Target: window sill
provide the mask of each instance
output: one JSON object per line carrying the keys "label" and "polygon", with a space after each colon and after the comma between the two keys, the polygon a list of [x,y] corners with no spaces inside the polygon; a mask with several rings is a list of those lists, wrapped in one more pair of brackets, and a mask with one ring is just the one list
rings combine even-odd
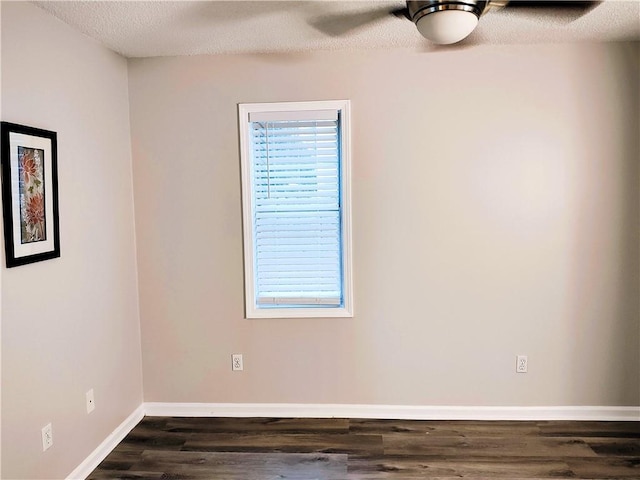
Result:
{"label": "window sill", "polygon": [[307,308],[269,308],[253,309],[246,312],[246,319],[254,319],[269,318],[276,319],[299,318],[353,318],[353,313],[352,309],[344,308],[330,308],[332,307],[318,308],[311,307]]}

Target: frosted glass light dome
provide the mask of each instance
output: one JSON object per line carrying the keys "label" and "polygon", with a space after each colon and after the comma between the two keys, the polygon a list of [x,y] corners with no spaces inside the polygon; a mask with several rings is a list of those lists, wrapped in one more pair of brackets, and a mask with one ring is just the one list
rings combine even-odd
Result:
{"label": "frosted glass light dome", "polygon": [[423,16],[417,20],[416,27],[421,35],[436,44],[452,44],[460,41],[467,37],[476,27],[478,23],[478,17],[472,12],[461,10],[440,10]]}

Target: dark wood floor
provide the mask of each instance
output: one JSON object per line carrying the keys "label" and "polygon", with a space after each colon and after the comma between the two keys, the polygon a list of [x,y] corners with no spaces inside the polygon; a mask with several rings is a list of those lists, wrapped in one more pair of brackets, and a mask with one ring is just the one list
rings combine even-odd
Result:
{"label": "dark wood floor", "polygon": [[272,480],[279,479],[314,480],[338,480],[489,479],[495,478],[508,479],[640,479],[640,422],[550,422],[404,421],[329,419],[198,418],[171,418],[145,417],[88,478],[93,479],[144,479]]}

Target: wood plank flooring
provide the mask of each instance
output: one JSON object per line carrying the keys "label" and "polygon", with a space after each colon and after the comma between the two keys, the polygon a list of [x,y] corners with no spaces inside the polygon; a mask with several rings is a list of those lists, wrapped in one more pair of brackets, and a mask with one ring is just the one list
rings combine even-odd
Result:
{"label": "wood plank flooring", "polygon": [[278,479],[321,480],[510,479],[640,479],[640,422],[604,422],[418,421],[330,419],[224,418],[187,418],[145,417],[87,479],[273,480]]}

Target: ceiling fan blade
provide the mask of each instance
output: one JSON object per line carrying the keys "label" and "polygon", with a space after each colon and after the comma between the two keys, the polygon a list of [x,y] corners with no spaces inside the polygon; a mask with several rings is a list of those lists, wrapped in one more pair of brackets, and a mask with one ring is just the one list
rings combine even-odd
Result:
{"label": "ceiling fan blade", "polygon": [[390,11],[389,13],[394,16],[398,18],[406,19],[410,21],[412,21],[408,8],[404,7],[405,8],[398,8]]}
{"label": "ceiling fan blade", "polygon": [[582,9],[591,7],[597,5],[601,1],[593,0],[511,0],[507,2],[507,7],[515,7],[540,8],[577,8]]}
{"label": "ceiling fan blade", "polygon": [[521,8],[524,10],[529,10],[537,15],[541,13],[552,15],[564,14],[574,20],[584,15],[599,5],[602,1],[588,0],[510,0],[503,8],[510,10]]}
{"label": "ceiling fan blade", "polygon": [[309,24],[324,34],[334,37],[338,37],[358,29],[367,25],[381,20],[391,15],[401,18],[409,18],[408,13],[408,9],[404,8],[392,9],[388,7],[383,7],[362,12],[344,13],[324,15],[310,21]]}

